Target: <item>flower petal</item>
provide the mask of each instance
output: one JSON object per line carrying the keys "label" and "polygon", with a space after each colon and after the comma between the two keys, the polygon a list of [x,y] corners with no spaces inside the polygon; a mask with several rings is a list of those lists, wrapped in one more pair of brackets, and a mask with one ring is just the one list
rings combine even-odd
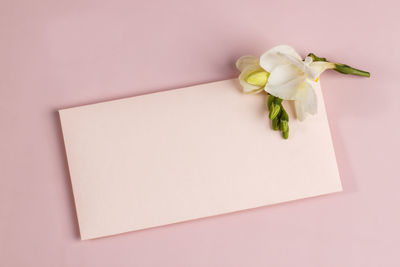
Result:
{"label": "flower petal", "polygon": [[303,76],[303,74],[299,69],[294,66],[290,64],[286,64],[284,65],[280,65],[275,68],[270,74],[268,81],[268,83],[275,86],[284,84],[289,81],[301,76]]}
{"label": "flower petal", "polygon": [[265,91],[266,91],[272,95],[286,100],[295,100],[296,98],[298,89],[305,80],[305,76],[299,69],[294,66],[290,64],[280,65],[276,67],[270,74],[268,81],[265,87]]}
{"label": "flower petal", "polygon": [[306,80],[300,87],[300,88],[296,97],[295,106],[297,117],[300,121],[302,121],[306,118],[307,114],[311,114],[313,115],[317,113],[317,99],[316,94],[314,88],[318,87],[321,85],[319,83],[308,80]]}
{"label": "flower petal", "polygon": [[314,80],[319,77],[319,75],[323,72],[328,69],[333,69],[335,66],[335,64],[330,62],[316,61],[318,62],[313,62],[309,64],[309,68],[310,68],[312,73],[314,73],[313,81]]}
{"label": "flower petal", "polygon": [[238,70],[242,72],[244,69],[245,68],[248,66],[254,65],[259,66],[259,59],[256,57],[250,55],[246,55],[239,58],[236,62],[236,66]]}
{"label": "flower petal", "polygon": [[299,54],[291,47],[286,45],[280,45],[274,47],[263,54],[260,58],[260,66],[267,71],[270,72],[277,66],[286,63],[287,59],[283,57],[282,58],[282,54],[286,54],[298,59],[301,60],[301,58]]}
{"label": "flower petal", "polygon": [[[306,76],[314,81],[318,78],[320,73],[317,68],[312,68],[311,69],[310,64],[312,64],[312,60],[311,57],[305,57],[307,58],[303,61],[296,58],[291,55],[286,54],[282,54],[282,56],[286,58],[289,62],[295,66],[306,75]],[[326,64],[327,62],[322,62]],[[331,63],[327,63],[329,64],[331,64]],[[311,58],[311,62],[310,60]]]}
{"label": "flower petal", "polygon": [[243,92],[248,94],[261,92],[263,89],[263,87],[258,86],[247,83],[246,80],[247,76],[251,73],[258,70],[263,70],[257,65],[247,65],[249,66],[245,67],[239,76],[239,81],[241,85],[243,88]]}

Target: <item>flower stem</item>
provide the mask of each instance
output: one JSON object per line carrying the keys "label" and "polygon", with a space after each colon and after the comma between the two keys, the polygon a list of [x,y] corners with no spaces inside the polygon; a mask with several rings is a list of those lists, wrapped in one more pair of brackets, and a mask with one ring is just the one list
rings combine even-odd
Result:
{"label": "flower stem", "polygon": [[[347,65],[346,64],[334,63],[335,65],[334,70],[338,72],[343,74],[347,74],[365,77],[370,77],[370,73],[366,71],[360,70]],[[328,62],[326,58],[323,58],[319,57],[312,53],[310,53],[307,55],[313,59],[313,61],[321,61]]]}
{"label": "flower stem", "polygon": [[361,70],[354,68],[353,68],[349,66],[348,65],[335,63],[335,68],[333,69],[340,73],[346,74],[357,75],[357,76],[370,77],[370,73],[366,71]]}

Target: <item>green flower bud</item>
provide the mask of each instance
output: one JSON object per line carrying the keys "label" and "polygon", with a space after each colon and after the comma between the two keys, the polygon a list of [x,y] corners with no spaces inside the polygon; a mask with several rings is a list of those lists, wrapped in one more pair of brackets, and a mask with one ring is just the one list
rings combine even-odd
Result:
{"label": "green flower bud", "polygon": [[282,132],[287,132],[289,131],[289,127],[288,122],[287,120],[283,120],[281,116],[280,125],[280,129],[281,127]]}
{"label": "green flower bud", "polygon": [[282,111],[281,120],[283,120],[288,122],[289,121],[289,117],[288,114],[283,107],[282,105],[281,107]]}
{"label": "green flower bud", "polygon": [[279,130],[279,123],[280,121],[278,117],[274,117],[276,118],[272,119],[272,126],[273,130]]}
{"label": "green flower bud", "polygon": [[271,110],[270,108],[269,118],[272,120],[277,117],[277,116],[279,113],[281,109],[279,104],[275,104],[274,102],[272,103],[271,104]]}
{"label": "green flower bud", "polygon": [[267,104],[268,109],[271,110],[271,105],[274,101],[275,97],[273,95],[269,95],[268,97]]}
{"label": "green flower bud", "polygon": [[287,132],[282,132],[282,135],[284,139],[288,139],[289,135],[289,131],[285,131]]}

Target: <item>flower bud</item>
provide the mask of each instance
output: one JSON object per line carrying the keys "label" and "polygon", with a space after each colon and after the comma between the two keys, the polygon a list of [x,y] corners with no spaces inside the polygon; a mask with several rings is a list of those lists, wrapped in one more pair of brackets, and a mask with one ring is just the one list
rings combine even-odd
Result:
{"label": "flower bud", "polygon": [[287,113],[283,107],[282,106],[282,111],[281,120],[287,121],[288,122],[289,121],[289,117]]}
{"label": "flower bud", "polygon": [[272,126],[273,130],[279,130],[279,121],[280,121],[278,117],[274,117],[276,118],[272,119]]}
{"label": "flower bud", "polygon": [[283,133],[286,132],[290,131],[289,130],[288,122],[287,120],[283,120],[281,117],[280,123],[280,127]]}
{"label": "flower bud", "polygon": [[283,137],[284,139],[288,139],[289,135],[289,131],[285,131],[287,132],[282,132]]}
{"label": "flower bud", "polygon": [[277,117],[277,116],[279,113],[281,109],[279,104],[275,104],[273,101],[271,104],[270,114],[269,112],[269,118],[272,120]]}
{"label": "flower bud", "polygon": [[267,104],[268,109],[271,110],[271,105],[274,101],[275,97],[273,95],[269,95],[268,97]]}

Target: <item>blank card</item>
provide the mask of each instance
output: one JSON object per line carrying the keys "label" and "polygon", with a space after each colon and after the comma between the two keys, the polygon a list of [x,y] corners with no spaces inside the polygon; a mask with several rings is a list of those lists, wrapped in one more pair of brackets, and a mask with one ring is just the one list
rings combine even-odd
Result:
{"label": "blank card", "polygon": [[[325,109],[321,92],[317,91],[319,110],[317,116],[310,116],[304,123],[294,119],[290,121],[290,136],[287,141],[282,138],[279,131],[272,131],[266,110],[266,94],[244,95],[236,79],[211,83],[95,104],[65,109],[59,111],[81,235],[83,240],[180,222],[340,191],[342,190],[333,148]],[[295,118],[290,102],[286,107],[290,118]]]}

